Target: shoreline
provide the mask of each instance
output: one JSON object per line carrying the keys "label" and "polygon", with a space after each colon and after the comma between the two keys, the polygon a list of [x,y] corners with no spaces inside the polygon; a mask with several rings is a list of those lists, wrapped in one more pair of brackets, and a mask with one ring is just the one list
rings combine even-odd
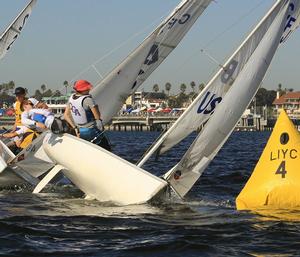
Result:
{"label": "shoreline", "polygon": [[[179,116],[117,116],[112,119],[110,124],[104,126],[107,131],[133,132],[137,131],[142,132],[148,132],[155,131],[160,132],[165,131],[170,128]],[[242,118],[239,123],[235,128],[235,131],[242,132],[267,131],[272,131],[276,120],[274,119],[262,120],[264,119],[259,118],[251,120]],[[13,127],[15,119],[14,117],[9,117],[0,117],[0,129],[4,128],[9,129]],[[297,119],[295,126],[300,132],[300,121]]]}

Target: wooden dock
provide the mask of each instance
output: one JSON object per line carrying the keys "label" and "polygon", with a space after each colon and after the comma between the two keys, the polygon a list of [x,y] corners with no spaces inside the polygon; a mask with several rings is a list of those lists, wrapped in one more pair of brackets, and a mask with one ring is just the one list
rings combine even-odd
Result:
{"label": "wooden dock", "polygon": [[[151,115],[145,116],[126,115],[122,116],[115,116],[112,120],[110,124],[105,126],[106,129],[112,131],[162,131],[167,129],[177,120],[179,116],[167,115]],[[275,123],[276,119],[271,119],[265,120],[260,117],[254,119],[250,119],[242,118],[236,127],[235,131],[259,131],[272,130]],[[14,122],[14,117],[0,117],[0,130],[2,126],[3,127],[9,128],[13,126]],[[300,128],[300,120],[295,120],[294,122],[298,129]]]}

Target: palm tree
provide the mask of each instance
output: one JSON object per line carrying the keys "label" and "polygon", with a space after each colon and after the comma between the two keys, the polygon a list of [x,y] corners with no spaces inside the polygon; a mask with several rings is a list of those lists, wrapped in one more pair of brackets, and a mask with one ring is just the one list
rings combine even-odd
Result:
{"label": "palm tree", "polygon": [[154,85],[153,86],[153,91],[157,93],[159,90],[159,86],[160,85],[156,84]]}
{"label": "palm tree", "polygon": [[203,83],[202,82],[199,86],[199,92],[200,92],[205,88],[205,84]]}
{"label": "palm tree", "polygon": [[41,88],[43,95],[46,89],[46,85],[44,83],[43,85],[42,83]]}
{"label": "palm tree", "polygon": [[64,81],[63,84],[65,87],[65,93],[67,96],[67,89],[69,85],[68,81]]}
{"label": "palm tree", "polygon": [[190,85],[192,89],[193,93],[195,93],[195,90],[196,84],[193,80],[190,84]]}
{"label": "palm tree", "polygon": [[165,88],[168,93],[168,98],[170,95],[170,91],[172,86],[168,81],[165,85]]}
{"label": "palm tree", "polygon": [[3,90],[6,94],[9,90],[9,84],[8,83],[4,83],[3,86]]}
{"label": "palm tree", "polygon": [[182,83],[180,87],[180,89],[182,93],[182,94],[186,94],[185,93],[187,87],[186,84]]}

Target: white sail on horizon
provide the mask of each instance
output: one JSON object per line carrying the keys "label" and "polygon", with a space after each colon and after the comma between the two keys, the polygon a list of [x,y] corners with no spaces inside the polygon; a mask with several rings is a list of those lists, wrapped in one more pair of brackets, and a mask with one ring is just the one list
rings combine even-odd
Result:
{"label": "white sail on horizon", "polygon": [[4,57],[5,55],[10,49],[12,45],[16,40],[19,36],[26,23],[26,22],[31,14],[33,8],[37,1],[38,0],[31,0],[26,6],[13,21],[2,34],[0,37],[0,59]]}
{"label": "white sail on horizon", "polygon": [[[224,144],[234,129],[238,121],[256,93],[264,77],[274,55],[282,39],[289,33],[286,28],[290,17],[295,14],[299,15],[299,3],[296,1],[279,0],[265,17],[259,26],[268,26],[262,37],[258,34],[256,38],[258,42],[257,46],[229,89],[222,101],[215,109],[213,114],[179,163],[164,176],[171,186],[179,196],[183,197],[200,177],[202,173]],[[254,36],[261,30],[257,30]]]}
{"label": "white sail on horizon", "polygon": [[212,0],[183,0],[167,18],[144,40],[140,46],[136,49],[120,64],[107,75],[91,92],[96,102],[99,106],[104,124],[110,121],[115,114],[120,110],[122,105],[130,94],[136,91],[136,90],[166,58],[177,46],[198,18],[208,6]]}

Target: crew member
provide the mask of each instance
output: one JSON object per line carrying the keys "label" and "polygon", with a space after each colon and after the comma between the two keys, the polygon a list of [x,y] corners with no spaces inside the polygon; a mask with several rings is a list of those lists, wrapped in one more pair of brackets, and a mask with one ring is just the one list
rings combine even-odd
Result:
{"label": "crew member", "polygon": [[26,126],[18,126],[18,129],[12,132],[5,133],[0,135],[0,137],[5,138],[13,138],[13,144],[10,144],[9,147],[15,155],[16,154],[21,150],[21,149],[26,147],[26,143],[24,142],[23,144],[24,135],[26,138],[26,133],[30,131]]}
{"label": "crew member", "polygon": [[31,129],[33,129],[39,132],[41,132],[48,128],[50,130],[54,119],[54,114],[49,110],[51,109],[35,108],[37,107],[39,102],[36,99],[32,98],[28,98],[30,99],[23,101],[24,111],[21,116],[21,123]]}
{"label": "crew member", "polygon": [[21,120],[21,115],[24,110],[23,107],[23,103],[26,98],[26,92],[24,88],[22,87],[18,87],[15,89],[16,101],[14,104],[15,118],[15,123],[12,129],[12,132],[16,131],[18,127],[22,125]]}
{"label": "crew member", "polygon": [[92,88],[92,85],[88,81],[84,80],[78,80],[74,85],[73,89],[77,92],[71,95],[64,113],[64,118],[72,128],[74,128],[77,136],[81,138],[99,145],[108,150],[111,149],[109,144],[107,140],[103,134],[103,126],[101,118],[101,114],[97,105],[89,93]]}
{"label": "crew member", "polygon": [[[7,145],[13,152],[17,153],[20,149],[25,148],[39,135],[35,131],[28,128],[22,124],[22,114],[24,111],[24,102],[27,101],[26,98],[26,90],[22,87],[18,87],[15,89],[16,101],[14,104],[15,116],[15,123],[10,133],[7,133],[3,134],[4,139],[5,138],[13,138],[13,141],[8,143]],[[31,100],[35,102],[40,109],[40,107],[47,108],[49,107],[44,103],[39,103],[35,98],[31,98]]]}

